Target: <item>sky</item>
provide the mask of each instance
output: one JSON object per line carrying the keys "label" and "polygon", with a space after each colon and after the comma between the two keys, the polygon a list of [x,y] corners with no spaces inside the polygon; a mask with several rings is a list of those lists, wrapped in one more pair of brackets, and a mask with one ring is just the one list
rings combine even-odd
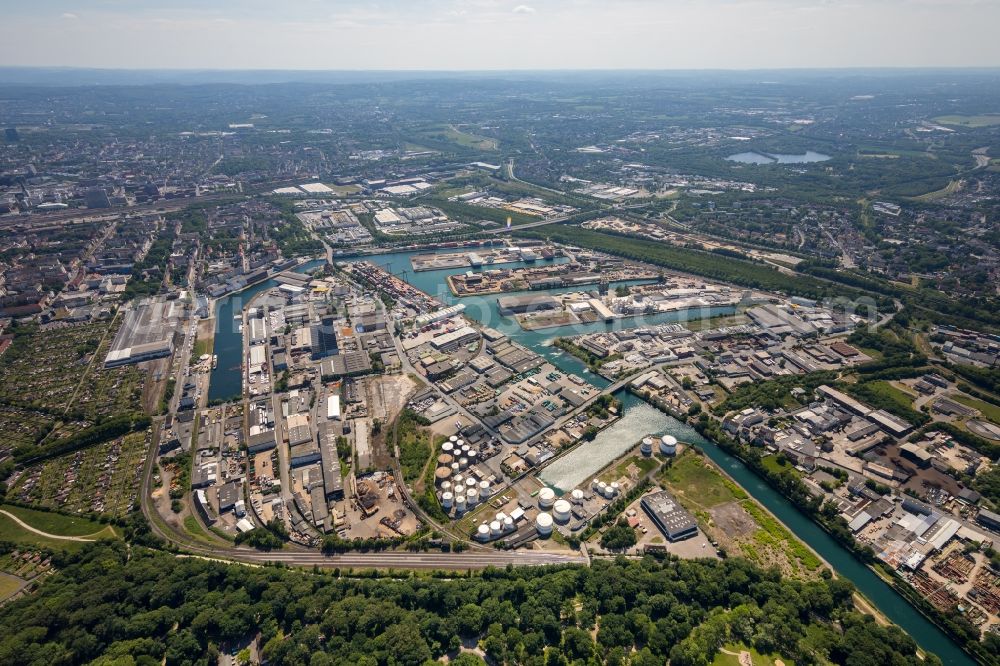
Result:
{"label": "sky", "polygon": [[39,0],[1,0],[4,30],[0,45],[0,66],[57,66],[144,69],[461,70],[562,69],[730,69],[842,67],[1000,67],[1000,0],[281,0]]}

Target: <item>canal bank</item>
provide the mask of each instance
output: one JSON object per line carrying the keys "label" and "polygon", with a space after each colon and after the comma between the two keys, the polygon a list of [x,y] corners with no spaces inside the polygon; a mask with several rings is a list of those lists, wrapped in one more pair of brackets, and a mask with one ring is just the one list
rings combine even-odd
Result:
{"label": "canal bank", "polygon": [[[257,295],[280,284],[272,278],[265,281],[222,297],[215,302],[214,311],[215,324],[213,351],[217,358],[217,363],[211,374],[208,396],[209,402],[230,400],[242,396],[242,372],[243,337],[239,327],[242,319],[241,314],[246,304]],[[304,273],[323,265],[326,260],[316,259],[296,266],[292,271]]]}

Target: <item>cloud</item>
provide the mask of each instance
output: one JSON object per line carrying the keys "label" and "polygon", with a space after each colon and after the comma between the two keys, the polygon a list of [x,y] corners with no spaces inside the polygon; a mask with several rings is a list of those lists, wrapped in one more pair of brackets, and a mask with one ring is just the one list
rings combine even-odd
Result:
{"label": "cloud", "polygon": [[73,20],[80,18],[76,14],[67,12],[68,13],[63,13],[61,16],[62,19]]}
{"label": "cloud", "polygon": [[525,5],[519,5],[513,8],[513,13],[518,14],[523,14],[528,15],[536,13],[536,9],[532,7]]}

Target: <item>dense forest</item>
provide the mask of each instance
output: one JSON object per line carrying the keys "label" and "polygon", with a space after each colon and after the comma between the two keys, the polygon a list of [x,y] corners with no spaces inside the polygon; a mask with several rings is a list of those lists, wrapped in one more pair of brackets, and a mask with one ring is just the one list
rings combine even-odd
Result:
{"label": "dense forest", "polygon": [[310,573],[274,567],[257,568],[180,558],[139,547],[104,541],[60,562],[61,568],[38,592],[0,609],[0,663],[37,664],[215,664],[220,650],[233,650],[259,634],[263,658],[272,664],[423,665],[449,655],[453,663],[480,664],[483,655],[495,664],[615,664],[684,666],[711,663],[720,647],[742,645],[803,664],[830,662],[855,666],[895,664],[940,664],[936,656],[919,661],[914,641],[896,628],[884,628],[853,610],[851,583],[841,580],[798,581],[782,578],[776,570],[763,570],[744,560],[596,560],[591,567],[512,568],[451,576],[342,577],[336,572]]}

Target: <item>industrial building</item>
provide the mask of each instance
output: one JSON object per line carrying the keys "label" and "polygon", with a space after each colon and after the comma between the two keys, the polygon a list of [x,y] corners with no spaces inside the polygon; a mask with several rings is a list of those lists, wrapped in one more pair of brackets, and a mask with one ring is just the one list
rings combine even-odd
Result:
{"label": "industrial building", "polygon": [[111,346],[104,363],[106,368],[118,367],[171,356],[173,352],[175,335],[183,315],[183,306],[178,300],[147,299],[130,309]]}
{"label": "industrial building", "polygon": [[523,295],[519,296],[506,296],[498,298],[497,301],[501,314],[508,315],[559,309],[560,305],[556,299],[548,295]]}
{"label": "industrial building", "polygon": [[690,538],[697,534],[697,524],[694,518],[666,491],[660,491],[644,496],[641,501],[641,506],[664,535],[671,542],[675,542]]}

